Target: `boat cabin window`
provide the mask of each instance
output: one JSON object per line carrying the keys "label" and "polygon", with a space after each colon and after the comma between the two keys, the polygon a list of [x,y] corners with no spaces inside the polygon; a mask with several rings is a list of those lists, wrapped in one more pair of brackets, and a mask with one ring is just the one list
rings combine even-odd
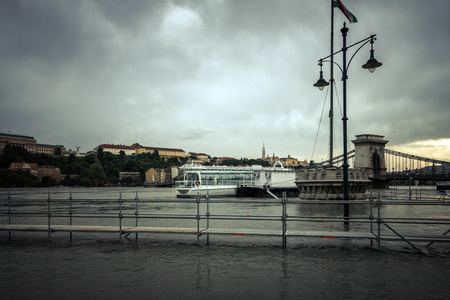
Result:
{"label": "boat cabin window", "polygon": [[187,173],[185,176],[185,180],[191,181],[195,181],[199,180],[199,174],[195,173]]}
{"label": "boat cabin window", "polygon": [[240,180],[238,181],[247,180],[252,180],[252,174],[232,173],[202,173],[201,178],[203,179],[201,180],[215,181],[219,180],[226,181],[233,181]]}

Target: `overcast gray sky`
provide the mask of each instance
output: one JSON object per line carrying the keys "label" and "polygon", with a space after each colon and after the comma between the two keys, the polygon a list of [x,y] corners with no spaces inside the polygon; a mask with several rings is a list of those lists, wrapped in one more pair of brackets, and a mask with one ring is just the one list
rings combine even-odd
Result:
{"label": "overcast gray sky", "polygon": [[[145,146],[180,148],[186,151],[203,152],[213,156],[260,157],[263,142],[268,154],[320,161],[328,156],[328,101],[324,113],[313,157],[313,151],[326,93],[311,86],[319,77],[318,59],[330,53],[330,0],[301,1],[291,0],[126,1],[2,0],[0,4],[0,131],[34,136],[39,143],[60,144],[72,149],[79,145],[84,153],[103,143],[130,144],[137,142]],[[376,33],[378,38],[374,45],[375,57],[384,65],[372,74],[361,68],[369,57],[369,44],[359,51],[350,65],[348,76],[348,135],[352,140],[356,134],[370,133],[386,136],[388,148],[450,160],[450,59],[450,0],[420,0],[343,0],[344,5],[358,18],[358,23],[349,24],[348,45]],[[339,106],[342,102],[342,85],[340,71],[336,68],[337,93],[335,107],[335,154],[342,153],[342,124]],[[335,50],[342,48],[341,26],[346,19],[340,11],[335,9]],[[324,65],[324,77],[329,80],[329,65]],[[343,58],[339,54],[335,59],[340,64]]]}

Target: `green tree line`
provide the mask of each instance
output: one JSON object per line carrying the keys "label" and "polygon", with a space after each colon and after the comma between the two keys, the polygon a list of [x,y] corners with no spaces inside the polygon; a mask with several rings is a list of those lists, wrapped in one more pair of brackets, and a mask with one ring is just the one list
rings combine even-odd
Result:
{"label": "green tree line", "polygon": [[[10,163],[35,163],[39,166],[50,166],[57,167],[61,170],[61,174],[65,176],[59,184],[73,186],[77,185],[84,186],[103,186],[106,184],[116,185],[120,183],[131,185],[141,185],[145,179],[145,171],[151,168],[167,168],[171,166],[179,166],[187,161],[185,158],[180,159],[172,158],[167,159],[160,157],[158,152],[126,156],[122,150],[120,155],[115,155],[109,152],[105,152],[100,147],[97,152],[83,157],[78,157],[73,154],[67,156],[40,154],[32,153],[21,147],[6,145],[0,157],[0,187],[29,187],[55,185],[51,178],[44,178],[40,181],[34,176],[26,171],[9,170]],[[119,183],[119,172],[139,172],[140,176],[137,180],[126,178]]]}

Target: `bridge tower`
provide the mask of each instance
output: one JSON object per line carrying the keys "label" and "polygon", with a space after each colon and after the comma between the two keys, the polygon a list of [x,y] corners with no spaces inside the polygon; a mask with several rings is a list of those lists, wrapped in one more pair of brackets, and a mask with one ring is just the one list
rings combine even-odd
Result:
{"label": "bridge tower", "polygon": [[380,175],[386,173],[386,169],[385,158],[383,151],[372,149],[375,148],[380,149],[384,149],[388,141],[383,139],[384,136],[369,134],[362,134],[360,135],[356,135],[356,140],[352,140],[355,146],[355,168],[358,168],[366,170],[376,175]]}

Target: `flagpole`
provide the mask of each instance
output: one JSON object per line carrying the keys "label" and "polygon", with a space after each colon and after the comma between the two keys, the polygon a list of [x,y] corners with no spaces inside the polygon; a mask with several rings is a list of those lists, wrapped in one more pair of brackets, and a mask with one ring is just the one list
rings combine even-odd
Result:
{"label": "flagpole", "polygon": [[333,52],[334,54],[334,0],[330,0],[331,6],[331,43],[330,41],[331,46],[330,55],[331,53],[330,61],[331,59],[330,68],[330,109],[329,113],[330,123],[330,153],[329,151],[330,157],[329,166],[332,167],[333,165],[333,115],[334,115],[333,111],[333,107],[334,77],[333,71],[334,67]]}

